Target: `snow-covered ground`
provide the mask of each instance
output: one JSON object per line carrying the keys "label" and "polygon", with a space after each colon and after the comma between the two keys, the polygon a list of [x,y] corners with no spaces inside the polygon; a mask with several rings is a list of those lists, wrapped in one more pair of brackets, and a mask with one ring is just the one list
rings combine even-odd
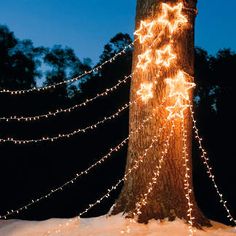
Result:
{"label": "snow-covered ground", "polygon": [[[119,236],[123,235],[136,236],[188,236],[188,226],[180,220],[177,220],[173,222],[158,222],[154,220],[147,225],[134,223],[130,223],[128,219],[124,219],[121,215],[109,217],[103,216],[95,218],[83,219],[78,220],[71,223],[66,227],[64,227],[68,220],[62,219],[52,219],[45,221],[41,221],[37,222],[33,221],[24,221],[16,220],[0,221],[0,236],[46,236],[49,229],[53,232],[49,236]],[[204,229],[204,231],[196,230],[194,236],[236,236],[236,228],[229,227],[213,222],[214,227],[208,229]],[[59,224],[64,225],[60,233],[55,231]],[[129,233],[125,233],[122,231],[130,231]]]}

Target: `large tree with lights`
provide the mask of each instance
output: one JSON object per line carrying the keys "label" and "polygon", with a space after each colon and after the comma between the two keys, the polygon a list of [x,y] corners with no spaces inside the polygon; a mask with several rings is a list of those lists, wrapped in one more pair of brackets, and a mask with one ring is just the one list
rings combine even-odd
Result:
{"label": "large tree with lights", "polygon": [[[209,225],[209,221],[204,216],[198,207],[194,197],[192,179],[191,149],[192,139],[192,124],[190,110],[192,103],[192,93],[194,85],[193,79],[194,73],[194,24],[197,11],[196,8],[197,0],[137,0],[136,30],[135,35],[135,44],[133,60],[133,74],[130,100],[134,102],[130,109],[130,120],[129,127],[131,132],[139,127],[147,117],[151,117],[149,121],[141,131],[132,135],[129,142],[126,173],[136,164],[137,157],[144,154],[143,162],[128,176],[118,199],[112,210],[112,214],[125,213],[132,218],[137,217],[139,222],[145,223],[152,219],[161,219],[168,218],[173,221],[176,217],[184,219],[192,226],[198,226]],[[151,145],[149,152],[144,152]]]}

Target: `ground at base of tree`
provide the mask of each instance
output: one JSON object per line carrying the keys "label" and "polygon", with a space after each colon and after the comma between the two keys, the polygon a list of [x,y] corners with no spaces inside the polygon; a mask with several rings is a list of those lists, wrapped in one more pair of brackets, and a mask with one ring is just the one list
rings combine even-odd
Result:
{"label": "ground at base of tree", "polygon": [[[60,233],[55,231],[61,223],[64,227],[68,220],[66,219],[52,219],[45,221],[24,221],[16,220],[0,221],[0,235],[3,236],[75,236],[118,236],[122,235],[137,236],[188,236],[188,226],[181,220],[176,220],[172,222],[165,221],[161,222],[153,220],[148,224],[146,225],[135,223],[130,223],[129,219],[125,219],[120,215],[109,217],[104,216],[93,218],[81,219],[74,222],[62,229]],[[236,235],[236,228],[229,227],[212,221],[213,227],[204,229],[203,231],[198,230],[197,229],[193,236],[231,236]],[[48,230],[52,230],[51,234],[47,235]],[[129,233],[125,233],[128,229]]]}

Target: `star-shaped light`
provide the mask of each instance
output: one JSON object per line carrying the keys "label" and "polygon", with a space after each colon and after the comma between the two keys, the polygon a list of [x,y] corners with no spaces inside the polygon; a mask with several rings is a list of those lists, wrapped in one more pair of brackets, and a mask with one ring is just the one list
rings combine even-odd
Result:
{"label": "star-shaped light", "polygon": [[169,97],[175,97],[173,96],[181,97],[184,99],[189,100],[189,90],[196,86],[196,84],[191,82],[189,82],[186,80],[186,76],[184,72],[180,70],[179,70],[176,76],[172,79],[171,78],[165,79],[165,81],[167,84],[170,90],[169,93]]}
{"label": "star-shaped light", "polygon": [[156,55],[157,55],[155,64],[156,63],[158,65],[162,65],[166,67],[169,67],[171,63],[171,61],[175,59],[176,57],[176,55],[172,52],[172,48],[171,45],[167,45],[167,46],[163,48],[165,49],[156,50]]}
{"label": "star-shaped light", "polygon": [[151,22],[141,21],[141,22],[140,26],[138,30],[136,30],[134,34],[138,36],[140,43],[142,44],[147,40],[153,37],[153,33],[152,29],[153,30],[154,23],[152,20]]}
{"label": "star-shaped light", "polygon": [[187,18],[182,13],[183,7],[183,3],[180,3],[174,6],[173,7],[168,4],[164,3],[162,3],[162,6],[163,14],[159,17],[158,22],[168,27],[170,32],[170,33],[174,33],[179,26],[179,25],[184,24],[188,22]]}
{"label": "star-shaped light", "polygon": [[141,68],[139,69],[145,70],[149,64],[149,62],[150,64],[152,60],[151,57],[151,51],[150,49],[148,50],[144,53],[138,56],[138,61],[137,68]]}
{"label": "star-shaped light", "polygon": [[145,83],[141,83],[140,88],[137,92],[137,96],[138,95],[140,96],[142,101],[146,103],[149,99],[153,98],[153,84],[151,83],[147,83],[143,82]]}
{"label": "star-shaped light", "polygon": [[183,104],[183,101],[179,98],[178,98],[175,103],[174,106],[170,106],[166,107],[166,109],[169,113],[167,120],[168,119],[174,119],[179,118],[183,119],[184,117],[184,111],[190,106],[186,104]]}

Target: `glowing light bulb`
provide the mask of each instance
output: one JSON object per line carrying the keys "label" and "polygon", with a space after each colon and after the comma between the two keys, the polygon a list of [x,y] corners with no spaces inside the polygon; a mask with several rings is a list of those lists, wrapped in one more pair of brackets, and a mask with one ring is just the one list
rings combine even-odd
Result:
{"label": "glowing light bulb", "polygon": [[137,94],[141,97],[142,101],[146,103],[149,99],[153,98],[153,83],[142,83],[139,90],[138,89]]}
{"label": "glowing light bulb", "polygon": [[181,97],[184,99],[189,100],[189,90],[196,86],[196,84],[195,83],[187,82],[185,73],[183,71],[179,70],[177,74],[173,79],[169,78],[165,79],[165,81],[167,84],[170,90],[169,93],[169,97],[173,97],[176,96]]}
{"label": "glowing light bulb", "polygon": [[142,71],[146,70],[147,66],[152,62],[151,56],[151,52],[152,52],[150,49],[148,50],[144,53],[138,56],[138,61],[137,68],[144,70]]}
{"label": "glowing light bulb", "polygon": [[151,22],[141,21],[139,29],[135,31],[134,35],[137,35],[140,43],[142,44],[149,39],[151,39],[153,36],[153,29],[154,23],[152,20]]}
{"label": "glowing light bulb", "polygon": [[170,120],[173,119],[179,118],[183,119],[184,117],[184,113],[185,109],[189,107],[189,105],[185,104],[183,104],[182,100],[178,97],[174,105],[172,106],[170,106],[166,107],[166,109],[169,113],[168,118],[166,118]]}
{"label": "glowing light bulb", "polygon": [[155,63],[158,65],[162,65],[166,67],[169,67],[171,65],[171,61],[175,59],[176,57],[176,55],[171,51],[173,51],[171,45],[169,45],[165,46],[163,49],[157,50],[156,49],[156,54],[157,58]]}
{"label": "glowing light bulb", "polygon": [[179,26],[179,25],[186,24],[188,21],[186,17],[182,13],[183,7],[183,3],[180,3],[174,6],[173,7],[168,4],[164,3],[162,3],[162,8],[163,14],[158,18],[157,22],[162,24],[165,26],[167,26],[171,34],[172,34],[176,31]]}

